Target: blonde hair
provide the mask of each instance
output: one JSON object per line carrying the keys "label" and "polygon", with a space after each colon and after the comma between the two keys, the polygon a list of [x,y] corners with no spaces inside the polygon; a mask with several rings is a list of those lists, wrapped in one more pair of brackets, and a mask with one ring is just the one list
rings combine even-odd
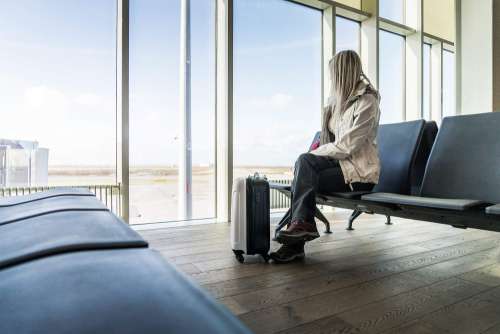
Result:
{"label": "blonde hair", "polygon": [[349,99],[356,93],[359,83],[364,79],[372,90],[376,92],[368,78],[367,78],[363,72],[360,58],[356,52],[352,50],[346,50],[338,53],[331,59],[329,65],[331,77],[331,96],[335,98],[336,104],[340,111],[343,111]]}

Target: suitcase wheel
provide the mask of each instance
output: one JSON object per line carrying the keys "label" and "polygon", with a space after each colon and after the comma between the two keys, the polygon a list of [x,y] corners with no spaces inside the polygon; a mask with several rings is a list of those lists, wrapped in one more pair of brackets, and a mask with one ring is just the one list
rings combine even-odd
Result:
{"label": "suitcase wheel", "polygon": [[261,254],[262,257],[266,263],[269,262],[270,258],[271,257],[267,254]]}
{"label": "suitcase wheel", "polygon": [[234,253],[236,258],[239,263],[244,263],[244,255],[243,257],[244,252],[240,250],[233,250],[233,254]]}

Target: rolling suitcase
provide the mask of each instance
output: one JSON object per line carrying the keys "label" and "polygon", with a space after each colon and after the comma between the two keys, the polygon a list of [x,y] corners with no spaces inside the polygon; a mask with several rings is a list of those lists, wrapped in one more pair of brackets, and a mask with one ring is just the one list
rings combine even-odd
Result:
{"label": "rolling suitcase", "polygon": [[268,253],[270,248],[270,212],[269,185],[266,179],[256,174],[245,178],[238,178],[234,181],[232,193],[231,222],[231,246],[236,258],[240,263],[244,262],[244,254],[251,255],[260,254],[267,263],[269,259]]}

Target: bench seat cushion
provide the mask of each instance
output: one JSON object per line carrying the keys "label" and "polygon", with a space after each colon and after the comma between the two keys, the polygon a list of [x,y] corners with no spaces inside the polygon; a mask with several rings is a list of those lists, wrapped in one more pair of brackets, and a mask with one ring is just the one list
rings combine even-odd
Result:
{"label": "bench seat cushion", "polygon": [[458,210],[462,211],[474,206],[482,204],[483,202],[478,200],[462,199],[455,199],[437,198],[425,197],[406,195],[402,195],[390,193],[373,193],[362,196],[363,200],[386,203],[416,206],[454,210]]}
{"label": "bench seat cushion", "polygon": [[87,189],[83,188],[74,188],[63,187],[59,188],[56,188],[41,192],[34,193],[25,195],[13,196],[4,197],[0,198],[0,207],[6,207],[40,200],[54,197],[65,196],[95,196],[92,192]]}
{"label": "bench seat cushion", "polygon": [[359,198],[363,195],[365,195],[371,193],[370,191],[353,191],[349,192],[337,192],[333,193],[330,195],[328,196],[339,197],[346,199],[355,199]]}
{"label": "bench seat cushion", "polygon": [[134,231],[112,213],[107,211],[92,211],[88,212],[74,211],[66,211],[39,216],[23,220],[13,224],[7,224],[1,227],[0,240],[0,269],[9,266],[44,256],[72,251],[114,248],[139,247],[147,247],[147,243],[138,233]]}
{"label": "bench seat cushion", "polygon": [[150,334],[179,333],[250,333],[239,320],[208,296],[170,265],[163,260],[159,254],[149,249],[115,249],[113,250],[87,251],[63,254],[43,258],[0,270],[0,333],[77,333],[81,334],[108,333],[146,333]]}
{"label": "bench seat cushion", "polygon": [[287,191],[291,191],[291,185],[289,184],[284,184],[275,182],[271,182],[269,183],[270,189],[271,189]]}
{"label": "bench seat cushion", "polygon": [[486,212],[487,214],[491,214],[500,215],[500,204],[498,204],[486,208]]}
{"label": "bench seat cushion", "polygon": [[[350,192],[337,192],[330,194],[328,194],[328,196],[339,197],[347,199],[353,199],[361,197],[363,195],[370,193],[369,191],[354,191]],[[272,182],[269,184],[271,189],[279,190],[287,192],[291,192],[291,185],[276,183]],[[318,194],[321,195],[326,195],[324,194]]]}
{"label": "bench seat cushion", "polygon": [[107,207],[94,196],[65,196],[61,197],[54,197],[7,207],[0,208],[0,225],[10,223],[28,218],[56,212],[74,210],[87,211],[94,210],[108,211]]}

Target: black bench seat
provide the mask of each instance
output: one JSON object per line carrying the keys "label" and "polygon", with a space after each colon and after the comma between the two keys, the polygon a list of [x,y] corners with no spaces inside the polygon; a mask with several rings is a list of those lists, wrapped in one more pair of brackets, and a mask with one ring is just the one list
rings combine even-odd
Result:
{"label": "black bench seat", "polygon": [[462,211],[485,203],[479,200],[463,199],[457,199],[439,198],[404,195],[389,193],[372,193],[362,196],[361,199],[363,200],[401,205],[409,205],[414,206],[436,208]]}
{"label": "black bench seat", "polygon": [[0,270],[0,333],[77,333],[81,334],[108,333],[146,333],[150,334],[171,333],[196,333],[224,334],[251,333],[236,318],[165,261],[160,254],[149,249],[115,249],[109,250],[74,252],[42,258]]}
{"label": "black bench seat", "polygon": [[64,196],[95,196],[91,191],[85,188],[80,188],[58,187],[46,191],[23,195],[16,196],[0,197],[0,207],[7,207],[41,200],[49,198]]}
{"label": "black bench seat", "polygon": [[24,201],[0,207],[0,333],[210,333],[251,333],[238,319],[165,261],[160,254],[148,248],[148,243],[138,234],[112,213],[95,197],[83,191],[74,193],[51,191],[37,194],[36,198],[25,196]]}
{"label": "black bench seat", "polygon": [[326,194],[329,196],[338,197],[348,199],[352,199],[361,198],[361,196],[372,193],[369,191],[353,191],[349,192],[335,192],[331,194]]}
{"label": "black bench seat", "polygon": [[28,202],[17,205],[0,208],[0,225],[6,224],[33,217],[56,212],[67,211],[108,211],[108,208],[94,196],[67,196],[46,198],[42,200],[38,200],[33,202]]}
{"label": "black bench seat", "polygon": [[489,214],[496,215],[500,215],[500,204],[495,205],[491,206],[490,206],[486,208],[486,213]]}
{"label": "black bench seat", "polygon": [[498,167],[500,163],[500,113],[492,112],[488,113],[457,116],[444,118],[427,162],[423,179],[418,196],[410,196],[392,191],[380,191],[362,196],[361,200],[348,203],[329,201],[337,205],[356,207],[363,212],[383,214],[405,218],[441,223],[463,228],[475,228],[500,232],[500,205],[493,205],[490,203],[500,203],[500,173]]}
{"label": "black bench seat", "polygon": [[275,182],[269,182],[269,185],[271,189],[274,189],[280,191],[286,192],[290,192],[291,190],[291,186],[290,184],[286,184]]}
{"label": "black bench seat", "polygon": [[[428,137],[433,137],[431,133],[435,132],[436,124],[432,122],[426,122],[422,120],[380,125],[378,132],[377,139],[381,164],[381,171],[379,183],[373,190],[373,192],[384,192],[410,195],[412,188],[412,179],[416,179],[416,183],[420,182],[421,175],[412,175],[412,167],[415,163],[416,158],[421,142],[422,137],[426,128],[431,132]],[[352,230],[352,222],[363,212],[368,212],[368,210],[361,210],[359,201],[363,195],[372,193],[368,191],[358,191],[327,193],[321,190],[322,178],[329,178],[328,170],[320,174],[320,188],[317,198],[317,204],[353,209],[354,211],[349,220],[348,230]],[[278,183],[271,183],[270,188],[281,192],[287,196],[290,196],[290,186]],[[279,231],[289,220],[291,214],[286,214],[279,223],[276,231]],[[328,220],[316,209],[316,217],[325,223],[327,227],[327,232],[330,230]],[[428,155],[421,154],[420,159],[426,161],[421,161],[419,165],[426,165]],[[388,224],[390,224],[390,216],[386,215]]]}
{"label": "black bench seat", "polygon": [[[319,195],[328,196],[332,196],[351,199],[352,198],[359,198],[363,195],[370,193],[369,191],[352,191],[350,192],[336,192],[329,194],[321,194]],[[291,191],[291,185],[287,184],[283,184],[274,182],[270,182],[269,184],[271,189],[273,189],[281,192],[287,195],[289,195]]]}
{"label": "black bench seat", "polygon": [[[353,193],[323,195],[320,190],[316,200],[317,204],[355,210],[349,220],[349,230],[353,220],[362,213],[377,214],[446,224],[462,228],[474,228],[500,232],[500,204],[492,205],[500,202],[500,131],[500,112],[490,112],[480,114],[445,117],[432,145],[436,130],[435,124],[416,121],[383,125],[379,129],[378,140],[381,165],[380,181],[372,193],[357,196]],[[422,139],[425,137],[425,147],[422,149]]]}
{"label": "black bench seat", "polygon": [[1,227],[0,240],[0,269],[34,259],[55,254],[74,251],[117,248],[144,247],[148,246],[147,242],[136,232],[128,227],[123,221],[110,212],[106,211],[91,211],[83,213],[79,211],[64,211],[26,219],[14,224],[7,224]]}

